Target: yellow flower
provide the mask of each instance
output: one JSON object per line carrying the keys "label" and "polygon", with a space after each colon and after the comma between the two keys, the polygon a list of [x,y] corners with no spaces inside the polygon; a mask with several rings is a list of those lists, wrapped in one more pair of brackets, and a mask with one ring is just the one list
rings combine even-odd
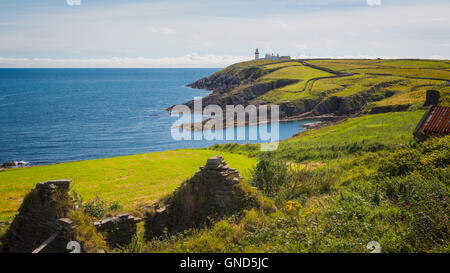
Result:
{"label": "yellow flower", "polygon": [[301,214],[301,218],[304,218],[309,215],[313,213],[317,212],[317,209],[314,208],[308,211],[302,215]]}
{"label": "yellow flower", "polygon": [[285,209],[289,212],[293,212],[297,211],[298,210],[296,209],[301,207],[301,204],[296,201],[287,201],[285,207]]}

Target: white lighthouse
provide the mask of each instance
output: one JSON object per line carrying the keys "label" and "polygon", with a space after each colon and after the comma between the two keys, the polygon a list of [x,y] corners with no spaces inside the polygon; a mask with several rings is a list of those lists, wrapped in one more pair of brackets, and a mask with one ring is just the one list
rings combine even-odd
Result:
{"label": "white lighthouse", "polygon": [[258,60],[259,58],[259,52],[258,48],[256,48],[255,53],[255,60]]}

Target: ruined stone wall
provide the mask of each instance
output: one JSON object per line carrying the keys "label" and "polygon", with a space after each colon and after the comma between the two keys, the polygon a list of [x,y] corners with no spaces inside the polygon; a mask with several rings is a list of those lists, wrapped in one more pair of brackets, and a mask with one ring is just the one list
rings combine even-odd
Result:
{"label": "ruined stone wall", "polygon": [[143,219],[127,214],[121,214],[116,216],[103,219],[95,224],[97,231],[102,232],[105,236],[106,241],[109,246],[113,248],[126,245],[131,243],[133,236],[136,234],[137,228],[136,224]]}
{"label": "ruined stone wall", "polygon": [[242,189],[241,178],[238,171],[228,166],[222,157],[214,157],[209,159],[204,167],[200,167],[200,170],[191,178],[183,183],[173,194],[164,205],[156,206],[147,212],[145,226],[147,238],[163,235],[165,229],[168,233],[176,233],[191,228],[199,227],[209,223],[211,219],[221,217],[251,207],[257,206],[257,202],[256,197],[249,194]]}
{"label": "ruined stone wall", "polygon": [[440,97],[440,93],[439,91],[431,90],[427,90],[426,95],[426,100],[423,106],[438,105]]}
{"label": "ruined stone wall", "polygon": [[36,249],[52,235],[59,231],[59,234],[55,240],[46,247],[42,252],[65,252],[66,245],[71,239],[70,225],[62,225],[66,222],[57,220],[61,218],[66,218],[68,214],[75,206],[74,202],[69,194],[70,180],[57,180],[37,184],[35,188],[25,197],[21,206],[10,227],[2,239],[4,251],[12,253],[20,252],[23,253],[29,253]]}

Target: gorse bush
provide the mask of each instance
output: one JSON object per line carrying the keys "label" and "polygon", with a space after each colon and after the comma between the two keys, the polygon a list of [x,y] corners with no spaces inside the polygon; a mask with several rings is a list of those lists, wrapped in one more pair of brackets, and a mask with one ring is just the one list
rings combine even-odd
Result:
{"label": "gorse bush", "polygon": [[409,243],[410,248],[416,251],[429,251],[437,247],[441,247],[448,243],[450,239],[449,203],[450,199],[449,187],[450,175],[448,169],[450,158],[449,148],[450,142],[450,136],[439,139],[432,139],[424,143],[402,149],[381,160],[379,167],[374,175],[376,184],[384,198],[392,204],[402,208],[408,225],[405,241]]}
{"label": "gorse bush", "polygon": [[109,208],[110,211],[119,211],[123,209],[123,205],[121,205],[119,201],[114,201],[110,203]]}
{"label": "gorse bush", "polygon": [[282,187],[285,187],[288,181],[289,172],[289,168],[285,161],[278,159],[274,158],[269,155],[264,154],[255,168],[251,172],[251,184],[259,189],[266,195],[270,197],[276,197],[279,193]]}
{"label": "gorse bush", "polygon": [[91,217],[93,217],[99,219],[103,218],[108,210],[108,206],[106,202],[105,202],[98,197],[94,199],[89,201],[84,204],[83,205],[83,209],[84,213],[85,213]]}
{"label": "gorse bush", "polygon": [[402,176],[414,171],[427,172],[433,172],[440,168],[447,168],[450,163],[450,151],[449,147],[450,141],[450,137],[443,138],[432,139],[421,144],[416,144],[413,146],[407,146],[397,149],[397,151],[384,158],[378,168],[378,177],[383,177]]}
{"label": "gorse bush", "polygon": [[250,183],[262,191],[266,195],[275,199],[278,205],[287,200],[296,199],[304,199],[312,195],[329,193],[338,183],[340,179],[338,171],[325,168],[319,168],[313,169],[307,166],[295,164],[291,164],[270,154],[263,154],[260,158],[260,160],[256,167],[250,172],[251,176]]}
{"label": "gorse bush", "polygon": [[99,197],[96,198],[91,200],[84,203],[82,203],[81,202],[84,213],[89,216],[95,218],[100,219],[106,216],[109,212],[113,212],[121,210],[123,207],[120,203],[119,201],[114,201],[110,203],[104,201]]}

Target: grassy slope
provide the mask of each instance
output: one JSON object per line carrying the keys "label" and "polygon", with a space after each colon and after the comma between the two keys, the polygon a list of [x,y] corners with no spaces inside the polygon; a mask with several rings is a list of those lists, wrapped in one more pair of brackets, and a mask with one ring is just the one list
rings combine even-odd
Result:
{"label": "grassy slope", "polygon": [[[348,96],[370,88],[382,83],[393,82],[389,86],[379,88],[383,90],[395,91],[393,96],[371,104],[375,106],[413,105],[415,109],[422,104],[425,99],[425,94],[427,90],[432,89],[440,91],[442,104],[446,104],[450,97],[449,86],[442,80],[432,80],[435,79],[443,79],[450,80],[450,62],[446,61],[412,60],[312,60],[307,62],[309,63],[341,72],[359,73],[361,75],[337,79],[328,79],[317,81],[310,93],[317,96],[318,94],[325,93],[335,96]],[[372,75],[368,73],[383,74],[387,75]],[[418,77],[423,79],[410,78],[412,77]]]}
{"label": "grassy slope", "polygon": [[298,136],[283,142],[277,152],[287,159],[301,163],[305,161],[309,162],[332,159],[348,156],[353,156],[359,153],[367,152],[371,150],[388,149],[392,149],[398,144],[407,144],[412,138],[412,132],[425,111],[421,111],[367,115],[360,117],[347,119],[347,120],[336,125],[326,127],[316,130],[306,131]]}
{"label": "grassy slope", "polygon": [[[295,60],[289,61],[270,61],[260,60],[238,63],[217,73],[225,73],[232,68],[245,69],[256,67],[271,72],[257,79],[255,84],[284,79],[299,80],[299,82],[280,88],[274,89],[259,96],[256,100],[261,99],[269,103],[284,103],[335,96],[340,97],[347,97],[374,88],[380,91],[393,91],[393,96],[380,101],[374,102],[368,105],[368,109],[375,106],[413,105],[412,109],[417,109],[425,97],[426,90],[433,89],[441,91],[442,101],[447,101],[450,96],[445,80],[450,80],[450,63],[446,61],[408,60],[306,60],[307,63],[343,73],[357,73],[356,75],[347,77],[327,79],[316,79],[322,77],[333,76],[333,74],[306,66]],[[235,88],[232,93],[240,92],[246,85]]]}
{"label": "grassy slope", "polygon": [[[338,160],[345,158],[351,158],[369,151],[382,150],[393,150],[399,144],[407,144],[413,139],[412,132],[426,110],[419,110],[417,111],[379,114],[373,115],[366,115],[354,118],[349,118],[334,125],[324,127],[319,129],[309,130],[301,133],[297,136],[281,142],[278,150],[274,152],[280,157],[293,162],[302,163],[307,163],[323,161]],[[256,145],[249,144],[245,145],[229,144],[215,145],[210,148],[219,151],[224,151],[254,156],[259,153]]]}
{"label": "grassy slope", "polygon": [[[261,80],[289,79],[300,80],[300,82],[286,86],[285,87],[272,90],[260,97],[265,101],[273,103],[279,103],[285,101],[291,101],[299,99],[303,97],[304,91],[309,80],[316,78],[322,77],[333,76],[332,74],[322,71],[304,66],[296,62],[294,66],[287,66],[280,69],[261,78]],[[290,63],[285,63],[286,65]]]}
{"label": "grassy slope", "polygon": [[76,191],[86,200],[94,198],[98,195],[106,201],[120,201],[126,210],[155,201],[174,190],[184,180],[192,176],[200,166],[204,165],[207,159],[215,155],[222,155],[230,165],[242,172],[254,165],[256,160],[239,155],[199,149],[188,149],[153,153],[94,160],[73,162],[52,165],[0,171],[0,221],[10,220],[17,210],[25,194],[39,182],[56,179],[73,179],[72,188]]}

